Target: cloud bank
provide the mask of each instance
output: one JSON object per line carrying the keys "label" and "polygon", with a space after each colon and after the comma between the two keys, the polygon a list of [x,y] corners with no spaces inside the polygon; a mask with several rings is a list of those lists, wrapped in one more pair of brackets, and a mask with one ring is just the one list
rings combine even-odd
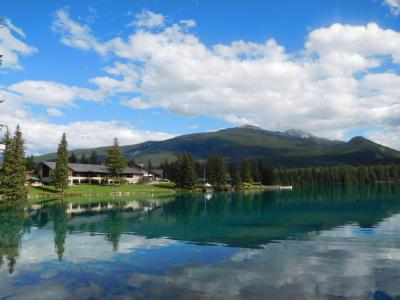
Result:
{"label": "cloud bank", "polygon": [[20,62],[20,56],[28,56],[33,54],[37,52],[37,49],[35,47],[27,45],[23,40],[26,36],[23,30],[14,25],[10,19],[5,18],[1,25],[0,36],[0,53],[3,57],[2,68],[14,70],[19,70],[23,68]]}
{"label": "cloud bank", "polygon": [[[209,115],[223,119],[233,124],[249,123],[273,130],[285,130],[291,128],[301,128],[326,137],[335,138],[347,138],[352,131],[365,129],[368,137],[380,137],[379,141],[393,147],[400,148],[400,142],[385,138],[400,133],[400,111],[399,90],[394,88],[400,81],[398,70],[400,62],[400,33],[391,29],[385,29],[374,23],[357,26],[337,23],[310,31],[305,40],[304,48],[290,54],[273,37],[261,44],[241,40],[226,44],[205,45],[189,28],[195,25],[194,21],[187,20],[165,25],[165,18],[157,24],[157,30],[152,26],[143,26],[147,21],[151,24],[154,15],[149,12],[141,14],[143,23],[125,39],[117,37],[101,42],[86,25],[77,23],[62,9],[57,14],[53,24],[65,24],[57,31],[61,33],[61,42],[72,47],[112,58],[121,65],[135,65],[135,77],[128,81],[134,85],[135,95],[122,103],[135,109],[163,108],[171,112],[187,116]],[[91,81],[102,85],[99,79]]]}
{"label": "cloud bank", "polygon": [[[164,139],[173,135],[163,132],[140,132],[130,125],[115,120],[75,122],[63,125],[51,123],[42,116],[35,116],[31,111],[31,106],[43,106],[49,117],[63,117],[66,106],[78,108],[81,101],[101,103],[113,96],[118,102],[111,105],[122,105],[136,110],[160,108],[184,116],[210,116],[222,119],[234,125],[253,124],[272,130],[286,130],[292,128],[300,128],[324,137],[343,139],[349,138],[355,132],[359,132],[380,143],[400,149],[400,140],[396,138],[400,131],[400,91],[396,87],[400,85],[400,32],[374,24],[356,25],[335,23],[329,26],[311,30],[305,38],[304,47],[295,52],[289,52],[275,38],[270,38],[261,43],[239,40],[226,44],[205,45],[191,30],[197,23],[193,20],[179,20],[173,22],[161,14],[145,10],[133,16],[133,21],[128,24],[129,34],[124,37],[118,36],[105,40],[95,34],[88,23],[83,23],[73,19],[68,9],[60,9],[54,13],[51,28],[60,38],[61,44],[86,52],[95,53],[109,62],[107,67],[99,71],[99,75],[88,79],[85,87],[44,80],[25,80],[0,87],[1,99],[7,99],[0,112],[2,122],[14,127],[18,122],[25,130],[30,153],[53,151],[58,143],[50,137],[48,142],[42,143],[43,131],[49,136],[58,136],[65,130],[70,138],[71,147],[101,146],[109,144],[110,135],[120,135],[121,143],[133,143],[145,141],[150,136],[154,139]],[[4,65],[9,69],[22,69],[19,58],[23,55],[32,55],[39,50],[23,42],[27,34],[9,20],[0,34],[0,50],[8,55]],[[91,138],[83,134],[80,125],[90,129]]]}
{"label": "cloud bank", "polygon": [[399,16],[400,14],[400,0],[384,0],[383,3],[385,5],[389,7],[391,12],[394,16]]}

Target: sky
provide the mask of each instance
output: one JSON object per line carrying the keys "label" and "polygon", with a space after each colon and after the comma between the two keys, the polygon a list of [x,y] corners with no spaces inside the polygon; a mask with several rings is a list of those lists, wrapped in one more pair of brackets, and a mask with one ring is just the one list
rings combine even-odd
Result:
{"label": "sky", "polygon": [[400,0],[380,0],[226,1],[138,1],[109,0],[33,1],[12,0],[0,4],[0,16],[4,17],[0,31],[0,54],[4,55],[0,72],[0,122],[13,129],[18,123],[22,128],[28,154],[40,154],[55,151],[62,133],[66,132],[70,149],[110,145],[117,136],[122,145],[169,138],[182,134],[210,131],[247,124],[255,125],[270,130],[301,129],[322,137],[345,140],[361,135],[396,149],[400,148]]}

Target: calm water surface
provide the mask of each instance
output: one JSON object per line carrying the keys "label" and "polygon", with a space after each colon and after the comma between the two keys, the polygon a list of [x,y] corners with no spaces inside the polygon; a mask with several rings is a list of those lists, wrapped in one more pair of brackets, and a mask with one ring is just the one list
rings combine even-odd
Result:
{"label": "calm water surface", "polygon": [[30,206],[18,203],[0,205],[0,299],[152,299],[156,298],[185,299],[400,299],[400,185],[378,185],[378,186],[348,189],[314,189],[246,194],[188,195],[165,199],[119,200],[110,203],[87,199],[83,205],[70,205],[67,201]]}

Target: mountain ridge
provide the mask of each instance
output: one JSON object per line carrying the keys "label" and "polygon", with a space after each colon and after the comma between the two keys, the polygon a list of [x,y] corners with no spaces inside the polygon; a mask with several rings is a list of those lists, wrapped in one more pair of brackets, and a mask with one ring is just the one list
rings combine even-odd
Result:
{"label": "mountain ridge", "polygon": [[[346,164],[357,164],[400,163],[400,152],[385,146],[378,144],[363,137],[354,137],[347,142],[322,138],[298,129],[291,129],[284,132],[267,130],[262,128],[250,125],[238,126],[240,127],[227,128],[215,131],[186,134],[162,141],[148,141],[136,144],[121,146],[124,155],[129,159],[146,163],[150,160],[153,166],[158,165],[165,160],[171,161],[175,159],[180,152],[191,152],[199,160],[204,160],[208,154],[215,154],[223,156],[228,163],[240,163],[247,160],[261,159],[270,165],[295,167],[308,166],[326,166]],[[108,147],[100,147],[87,149],[77,149],[72,151],[79,157],[83,152],[87,157],[92,150],[96,150],[103,161]],[[36,157],[34,161],[47,160],[54,160],[56,156],[55,152]]]}

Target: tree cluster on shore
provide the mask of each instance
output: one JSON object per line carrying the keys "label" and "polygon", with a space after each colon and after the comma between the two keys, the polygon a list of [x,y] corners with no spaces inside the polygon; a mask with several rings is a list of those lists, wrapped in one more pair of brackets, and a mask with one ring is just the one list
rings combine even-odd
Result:
{"label": "tree cluster on shore", "polygon": [[204,178],[206,182],[210,183],[214,189],[220,190],[224,189],[225,185],[229,182],[236,188],[240,188],[245,183],[251,184],[255,181],[259,181],[260,179],[258,168],[259,167],[248,162],[239,168],[232,166],[226,167],[223,157],[216,155],[209,155],[203,164],[193,158],[192,153],[182,153],[175,162],[170,163],[166,161],[159,166],[164,172],[164,177],[176,183],[176,187],[184,189],[192,189],[196,183],[196,179],[200,179]]}
{"label": "tree cluster on shore", "polygon": [[194,160],[193,156],[189,153],[185,153],[177,157],[177,161],[170,163],[166,161],[160,165],[164,172],[164,177],[175,182],[178,188],[192,189],[195,186],[196,178],[201,178],[206,174],[206,181],[212,185],[215,189],[223,189],[227,183],[239,190],[245,184],[282,185],[308,185],[312,186],[331,185],[349,185],[364,184],[387,181],[400,181],[400,165],[368,165],[354,166],[348,165],[332,167],[285,168],[267,166],[260,160],[246,161],[241,164],[232,164],[226,165],[222,157],[215,155],[210,155],[204,163]]}
{"label": "tree cluster on shore", "polygon": [[270,176],[269,181],[274,184],[287,185],[335,185],[339,184],[348,185],[365,184],[379,182],[400,181],[400,165],[377,165],[367,166],[364,165],[360,166],[346,166],[332,167],[310,168],[295,168],[291,169],[279,168],[274,168],[269,174]]}
{"label": "tree cluster on shore", "polygon": [[[1,143],[4,147],[3,154],[3,161],[0,167],[0,192],[9,198],[23,198],[27,196],[26,180],[27,182],[27,171],[31,171],[35,168],[35,164],[33,156],[25,157],[24,142],[21,130],[18,124],[12,137],[8,128],[7,128]],[[68,164],[75,155],[68,156],[68,144],[66,135],[64,132],[58,146],[57,153],[56,167],[53,176],[54,183],[55,187],[63,192],[69,187],[69,169]],[[106,165],[111,174],[105,179],[112,179],[113,183],[118,183],[122,182],[121,177],[121,173],[128,164],[124,157],[119,146],[117,137],[115,138],[113,146],[108,150],[106,160]],[[93,150],[90,156],[85,163],[98,163],[98,154]],[[86,158],[82,155],[82,159]]]}
{"label": "tree cluster on shore", "polygon": [[100,162],[97,152],[94,150],[92,150],[89,157],[88,156],[87,158],[85,153],[82,153],[80,159],[78,159],[78,158],[74,152],[71,152],[71,154],[68,158],[68,162],[71,163],[91,164],[99,164]]}

